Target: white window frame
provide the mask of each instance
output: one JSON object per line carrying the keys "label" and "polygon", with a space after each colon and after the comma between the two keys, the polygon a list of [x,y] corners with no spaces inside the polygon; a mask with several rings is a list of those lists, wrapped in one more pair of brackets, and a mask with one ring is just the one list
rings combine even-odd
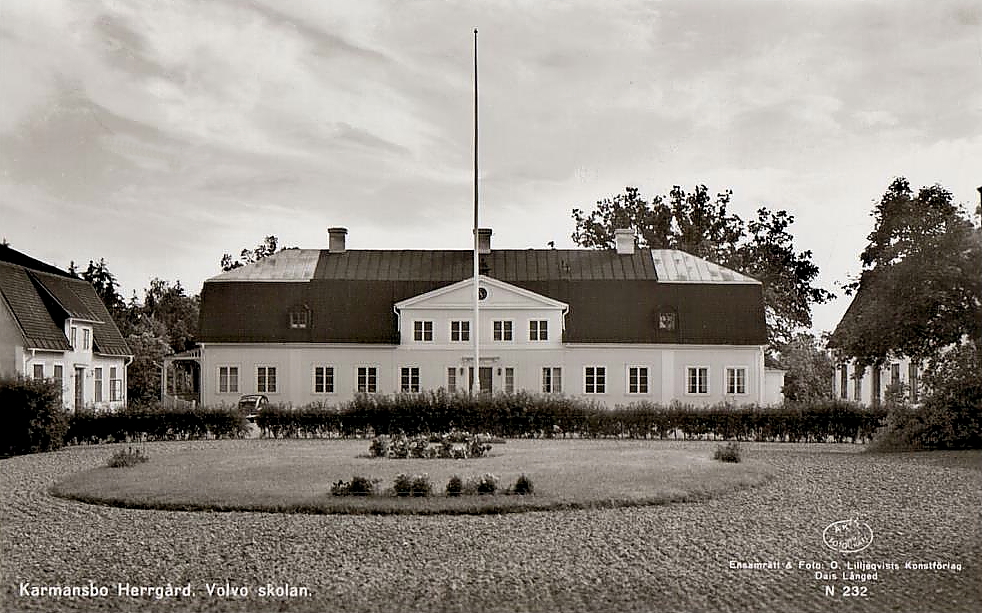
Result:
{"label": "white window frame", "polygon": [[[319,363],[312,365],[311,372],[311,389],[313,394],[320,395],[336,394],[337,384],[337,368],[332,364],[325,364]],[[321,370],[321,378],[322,390],[317,392],[318,370]]]}
{"label": "white window frame", "polygon": [[[32,378],[36,380],[45,379],[44,370],[44,363],[34,363],[32,370]],[[40,377],[38,374],[38,370],[40,367]]]}
{"label": "white window frame", "polygon": [[548,341],[548,327],[549,319],[531,319],[529,322],[529,342],[537,342]]}
{"label": "white window frame", "polygon": [[292,307],[289,312],[289,325],[290,329],[307,329],[310,325],[311,314],[309,309],[305,307]]}
{"label": "white window frame", "polygon": [[83,351],[89,351],[91,348],[91,343],[92,333],[91,329],[87,327],[83,327],[82,330],[83,345],[82,346]]}
{"label": "white window frame", "polygon": [[73,350],[77,350],[78,336],[78,326],[70,326],[70,344]]}
{"label": "white window frame", "polygon": [[413,320],[413,342],[425,342],[429,343],[434,341],[434,336],[433,332],[434,328],[434,324],[433,320]]}
{"label": "white window frame", "polygon": [[[632,364],[627,366],[626,371],[627,395],[648,395],[651,391],[651,371],[650,366],[638,364]],[[638,379],[636,389],[632,389],[632,371],[636,370]],[[641,374],[643,370],[643,387],[642,380]]]}
{"label": "white window frame", "polygon": [[[583,386],[584,394],[595,395],[601,395],[606,394],[606,383],[607,367],[604,365],[589,365],[583,367]],[[592,383],[588,382],[591,375],[593,379]],[[594,372],[590,374],[591,369]]]}
{"label": "white window frame", "polygon": [[[400,367],[400,388],[400,392],[405,393],[419,393],[421,389],[420,378],[420,367],[417,365],[406,365]],[[408,377],[408,384],[405,382]]]}
{"label": "white window frame", "polygon": [[562,394],[562,388],[563,368],[560,366],[544,366],[541,371],[542,375],[542,383],[541,388],[543,393],[552,394]]}
{"label": "white window frame", "polygon": [[[471,322],[468,318],[461,320],[454,320],[450,321],[449,338],[451,343],[461,343],[470,342]],[[454,339],[454,328],[456,324],[458,328],[458,338]]]}
{"label": "white window frame", "polygon": [[124,401],[124,395],[122,383],[122,378],[114,375],[118,375],[120,371],[118,367],[112,366],[110,368],[109,380],[110,382],[110,402],[120,402]]}
{"label": "white window frame", "polygon": [[[216,389],[218,394],[239,394],[240,386],[240,378],[241,368],[239,364],[220,364],[216,366]],[[226,372],[226,384],[224,392],[222,389],[222,372],[223,368]],[[232,380],[232,369],[235,369],[234,388],[231,384]]]}
{"label": "white window frame", "polygon": [[[255,373],[256,393],[261,394],[275,394],[279,393],[278,379],[279,379],[278,365],[274,364],[257,364],[255,368]],[[260,375],[260,369],[265,369],[265,375],[261,380]],[[270,370],[272,370],[272,377],[270,377]],[[269,384],[272,379],[272,385]]]}
{"label": "white window frame", "polygon": [[103,367],[93,367],[93,374],[94,383],[93,390],[93,401],[97,403],[103,402]]}
{"label": "white window frame", "polygon": [[447,378],[447,390],[452,393],[455,393],[457,390],[457,379],[458,375],[457,366],[449,366],[446,368]]}
{"label": "white window frame", "polygon": [[[748,395],[748,375],[749,369],[745,366],[726,366],[724,370],[724,383],[726,391],[726,395],[731,395],[743,396]],[[731,373],[736,374],[742,371],[742,380],[736,379],[732,383],[742,383],[742,391],[739,391],[740,386],[736,384],[731,392]]]}
{"label": "white window frame", "polygon": [[515,389],[515,367],[504,367],[503,374],[504,381],[503,384],[503,389],[505,393],[514,393]]}
{"label": "white window frame", "polygon": [[[379,387],[378,382],[380,369],[377,364],[363,364],[355,367],[355,389],[356,393],[360,393],[373,394],[378,393]],[[362,389],[362,370],[366,371],[364,374],[365,382],[364,389]],[[372,382],[372,377],[374,377],[374,385],[370,385]]]}
{"label": "white window frame", "polygon": [[[711,387],[711,376],[710,367],[706,365],[687,365],[685,372],[685,382],[684,380],[685,395],[694,396],[709,396]],[[699,382],[698,371],[705,371],[705,391],[699,391]],[[696,376],[696,388],[694,392],[690,384],[692,371],[697,371]]]}
{"label": "white window frame", "polygon": [[495,342],[514,342],[514,320],[510,319],[502,319],[500,320],[494,320],[492,326],[492,337]]}

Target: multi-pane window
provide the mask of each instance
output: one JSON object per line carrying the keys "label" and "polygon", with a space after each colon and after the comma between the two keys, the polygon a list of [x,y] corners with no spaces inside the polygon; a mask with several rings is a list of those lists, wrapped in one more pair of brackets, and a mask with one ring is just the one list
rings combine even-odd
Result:
{"label": "multi-pane window", "polygon": [[256,389],[258,393],[277,393],[277,367],[273,366],[257,366],[257,385]]}
{"label": "multi-pane window", "polygon": [[97,366],[94,370],[94,401],[98,403],[103,401],[103,368]]}
{"label": "multi-pane window", "polygon": [[493,341],[513,341],[513,322],[509,320],[497,320],[493,322]]}
{"label": "multi-pane window", "polygon": [[649,371],[647,367],[641,366],[632,366],[628,368],[628,393],[633,394],[647,394],[649,391]]}
{"label": "multi-pane window", "polygon": [[708,367],[703,367],[687,367],[686,384],[686,394],[708,394],[709,390],[709,371]]}
{"label": "multi-pane window", "polygon": [[44,364],[33,364],[33,379],[44,379]]}
{"label": "multi-pane window", "polygon": [[854,374],[854,401],[862,401],[862,380],[865,372],[865,368],[861,369],[856,367]]}
{"label": "multi-pane window", "polygon": [[[110,367],[110,401],[115,402],[123,401],[123,391],[122,380],[118,375],[119,372],[117,367]],[[58,367],[56,367],[57,372]]]}
{"label": "multi-pane window", "polygon": [[82,328],[83,336],[83,350],[91,350],[91,330],[88,328]]}
{"label": "multi-pane window", "polygon": [[420,371],[419,367],[401,367],[401,392],[418,393],[420,390]]}
{"label": "multi-pane window", "polygon": [[606,368],[603,366],[585,366],[584,387],[584,392],[588,394],[601,394],[605,393],[606,374]]}
{"label": "multi-pane window", "polygon": [[871,404],[878,405],[881,399],[881,369],[878,367],[873,367],[871,371]]}
{"label": "multi-pane window", "polygon": [[218,393],[232,393],[234,394],[239,392],[239,368],[236,366],[218,366]]}
{"label": "multi-pane window", "polygon": [[919,392],[919,383],[918,368],[917,364],[913,362],[909,364],[908,374],[908,378],[910,393],[910,402],[918,402]]}
{"label": "multi-pane window", "polygon": [[319,394],[330,394],[335,392],[335,372],[333,366],[326,366],[318,365],[314,367],[313,378],[313,392]]}
{"label": "multi-pane window", "polygon": [[658,323],[659,329],[663,331],[675,331],[677,324],[677,314],[673,312],[663,312],[659,314]]}
{"label": "multi-pane window", "polygon": [[456,392],[457,386],[456,382],[457,378],[457,367],[448,367],[447,372],[447,388],[450,393]]}
{"label": "multi-pane window", "polygon": [[895,386],[899,386],[901,382],[900,375],[900,363],[891,363],[891,385]]}
{"label": "multi-pane window", "polygon": [[840,396],[843,400],[848,398],[848,368],[846,364],[842,364],[840,368]]}
{"label": "multi-pane window", "polygon": [[504,370],[504,391],[507,393],[514,393],[514,368],[510,367],[506,367]]}
{"label": "multi-pane window", "polygon": [[548,320],[530,320],[529,325],[529,341],[544,341],[548,340]]}
{"label": "multi-pane window", "polygon": [[413,328],[413,335],[414,341],[423,342],[429,342],[433,341],[433,321],[414,321]]}
{"label": "multi-pane window", "polygon": [[55,382],[59,400],[60,401],[62,400],[63,390],[63,365],[54,365],[53,370],[53,378]]}
{"label": "multi-pane window", "polygon": [[78,328],[75,326],[70,326],[70,344],[73,350],[77,349],[78,335]]}
{"label": "multi-pane window", "polygon": [[304,329],[308,327],[310,317],[309,310],[302,308],[295,308],[289,312],[289,320],[290,328],[295,329]]}
{"label": "multi-pane window", "polygon": [[542,389],[543,393],[562,393],[562,371],[561,367],[543,367],[542,372]]}
{"label": "multi-pane window", "polygon": [[378,371],[377,367],[371,366],[357,367],[357,391],[360,393],[376,393],[378,389]]}
{"label": "multi-pane window", "polygon": [[746,383],[747,377],[746,368],[742,367],[728,367],[726,370],[726,394],[746,394]]}
{"label": "multi-pane window", "polygon": [[451,331],[450,340],[454,342],[466,342],[470,340],[470,321],[451,321]]}

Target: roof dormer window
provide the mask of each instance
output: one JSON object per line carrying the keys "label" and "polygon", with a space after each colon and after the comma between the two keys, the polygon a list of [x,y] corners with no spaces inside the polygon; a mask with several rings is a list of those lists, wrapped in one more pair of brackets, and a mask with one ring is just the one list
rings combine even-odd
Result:
{"label": "roof dormer window", "polygon": [[310,327],[310,309],[305,305],[296,305],[289,310],[289,327],[292,329],[305,329]]}
{"label": "roof dormer window", "polygon": [[672,332],[676,330],[677,326],[677,314],[673,311],[663,311],[658,314],[658,329],[661,331]]}

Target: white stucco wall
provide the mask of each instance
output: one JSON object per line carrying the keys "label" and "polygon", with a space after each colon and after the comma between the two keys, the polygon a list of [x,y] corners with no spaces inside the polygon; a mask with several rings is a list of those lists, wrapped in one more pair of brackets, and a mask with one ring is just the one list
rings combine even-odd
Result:
{"label": "white stucco wall", "polygon": [[[923,368],[916,368],[916,393],[911,398],[911,359],[904,357],[892,357],[880,369],[880,379],[879,394],[876,394],[874,383],[873,368],[868,366],[864,371],[860,381],[859,395],[856,394],[856,369],[854,361],[840,364],[835,369],[833,385],[835,398],[858,402],[867,405],[874,404],[876,399],[884,400],[888,388],[893,382],[894,364],[900,381],[904,386],[907,399],[915,402],[919,402],[924,392],[923,384],[920,380]],[[842,378],[843,370],[846,374],[846,382],[843,390]]]}

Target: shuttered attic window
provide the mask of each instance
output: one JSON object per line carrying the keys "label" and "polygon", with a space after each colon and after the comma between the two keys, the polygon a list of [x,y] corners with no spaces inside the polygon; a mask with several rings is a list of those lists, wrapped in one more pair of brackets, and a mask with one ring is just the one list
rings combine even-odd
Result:
{"label": "shuttered attic window", "polygon": [[310,327],[310,309],[305,305],[294,305],[289,311],[289,327],[292,329],[305,329]]}

